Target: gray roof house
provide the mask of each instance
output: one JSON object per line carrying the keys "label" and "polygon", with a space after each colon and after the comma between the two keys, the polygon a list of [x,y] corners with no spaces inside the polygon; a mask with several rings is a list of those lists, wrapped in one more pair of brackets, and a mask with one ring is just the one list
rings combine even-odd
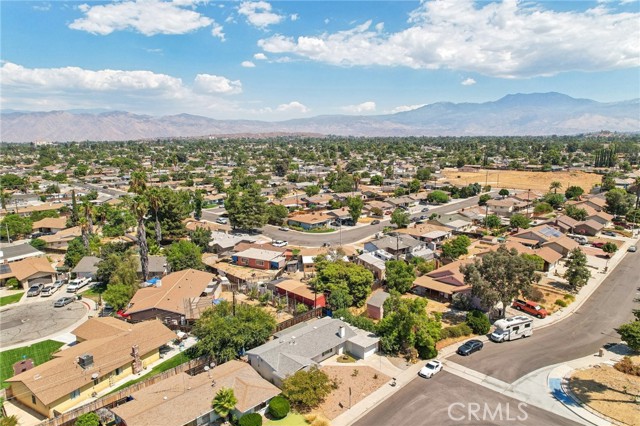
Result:
{"label": "gray roof house", "polygon": [[377,352],[379,342],[379,338],[373,334],[353,327],[341,320],[328,317],[324,317],[301,327],[279,334],[279,337],[247,352],[250,365],[264,378],[280,388],[284,379],[300,370],[305,370],[334,355],[347,352],[358,358],[365,358]]}
{"label": "gray roof house", "polygon": [[[149,274],[148,278],[161,277],[167,274],[168,270],[167,261],[165,256],[149,255],[148,258],[148,268]],[[137,259],[137,274],[142,278],[142,269],[139,256]]]}
{"label": "gray roof house", "polygon": [[8,244],[0,246],[0,263],[5,263],[17,261],[25,259],[30,257],[34,257],[43,256],[44,253],[36,249],[27,243],[20,243],[18,244]]}
{"label": "gray roof house", "polygon": [[102,260],[98,257],[94,256],[84,256],[78,263],[70,272],[75,273],[78,278],[95,278],[98,268],[98,263]]}
{"label": "gray roof house", "polygon": [[364,246],[364,251],[365,253],[383,250],[395,256],[398,256],[403,258],[418,257],[423,257],[430,252],[432,258],[433,254],[427,247],[427,243],[406,234],[399,233],[395,235],[387,235],[379,239],[367,242]]}

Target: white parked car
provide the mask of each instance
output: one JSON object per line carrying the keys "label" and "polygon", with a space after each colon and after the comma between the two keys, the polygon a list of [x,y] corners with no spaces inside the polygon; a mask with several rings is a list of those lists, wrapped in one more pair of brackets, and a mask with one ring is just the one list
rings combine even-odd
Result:
{"label": "white parked car", "polygon": [[79,278],[72,280],[68,285],[66,291],[68,293],[74,293],[76,292],[90,283],[90,278]]}
{"label": "white parked car", "polygon": [[436,360],[432,360],[427,363],[419,372],[418,375],[424,378],[430,378],[434,376],[434,375],[442,370],[442,364],[440,361]]}
{"label": "white parked car", "polygon": [[228,223],[228,219],[223,217],[220,217],[216,219],[216,223],[221,224],[226,224]]}
{"label": "white parked car", "polygon": [[57,291],[59,290],[59,287],[57,287],[53,285],[49,285],[49,286],[44,287],[40,294],[41,297],[48,297],[52,295]]}
{"label": "white parked car", "polygon": [[272,242],[272,245],[275,247],[283,247],[288,245],[288,241],[276,240]]}

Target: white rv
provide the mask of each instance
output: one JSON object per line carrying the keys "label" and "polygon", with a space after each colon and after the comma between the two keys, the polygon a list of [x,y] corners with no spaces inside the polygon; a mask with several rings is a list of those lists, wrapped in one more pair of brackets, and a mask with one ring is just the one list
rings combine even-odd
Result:
{"label": "white rv", "polygon": [[533,319],[525,316],[516,316],[514,317],[499,320],[494,323],[496,329],[490,336],[491,340],[498,342],[502,342],[527,337],[531,335],[533,330]]}

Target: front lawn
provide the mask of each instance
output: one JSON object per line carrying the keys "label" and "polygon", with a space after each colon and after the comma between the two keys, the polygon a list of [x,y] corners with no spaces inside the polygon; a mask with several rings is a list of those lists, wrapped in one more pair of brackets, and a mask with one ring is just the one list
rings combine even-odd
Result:
{"label": "front lawn", "polygon": [[24,293],[25,292],[20,292],[9,296],[1,297],[0,300],[0,306],[4,306],[10,304],[18,302],[22,297]]}
{"label": "front lawn", "polygon": [[285,418],[278,420],[267,420],[264,426],[306,426],[309,424],[305,421],[303,416],[299,414],[289,413]]}
{"label": "front lawn", "polygon": [[122,385],[109,392],[109,394],[116,392],[137,383],[159,374],[163,372],[171,369],[190,360],[190,359],[183,351],[177,355],[173,357],[168,359],[152,368],[149,372],[141,376],[136,379],[129,381]]}
{"label": "front lawn", "polygon": [[31,358],[36,366],[50,360],[52,354],[58,350],[64,343],[51,340],[47,340],[32,345],[0,352],[0,379],[1,383],[0,388],[8,388],[10,384],[3,382],[8,378],[13,377],[13,364],[23,359],[23,356],[27,359]]}

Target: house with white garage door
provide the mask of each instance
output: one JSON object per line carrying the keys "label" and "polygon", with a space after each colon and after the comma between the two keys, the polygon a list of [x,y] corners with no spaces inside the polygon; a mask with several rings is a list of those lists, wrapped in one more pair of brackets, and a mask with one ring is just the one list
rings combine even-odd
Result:
{"label": "house with white garage door", "polygon": [[300,370],[305,370],[336,354],[348,353],[357,358],[364,359],[376,353],[379,345],[379,338],[372,333],[353,327],[341,320],[325,317],[293,330],[278,334],[276,338],[247,352],[250,365],[264,378],[280,388],[284,379]]}

